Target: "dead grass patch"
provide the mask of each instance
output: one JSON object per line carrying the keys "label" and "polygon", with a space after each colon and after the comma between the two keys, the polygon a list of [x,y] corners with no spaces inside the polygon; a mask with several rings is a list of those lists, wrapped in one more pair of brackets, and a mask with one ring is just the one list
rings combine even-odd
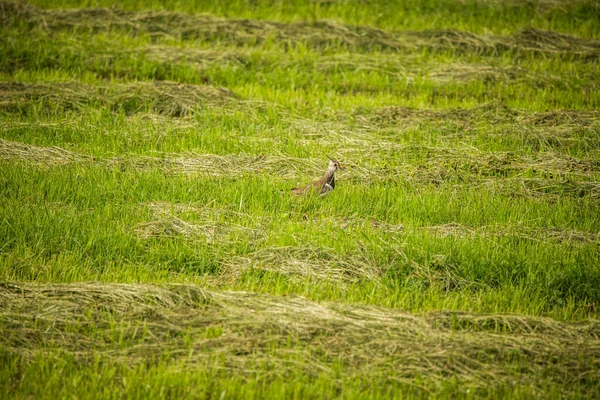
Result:
{"label": "dead grass patch", "polygon": [[334,365],[343,365],[345,373],[342,379],[368,378],[390,382],[414,382],[417,377],[428,383],[440,384],[450,376],[475,388],[485,388],[491,380],[497,384],[530,385],[542,394],[550,382],[561,388],[561,394],[593,394],[600,384],[596,371],[600,368],[600,324],[595,319],[576,323],[559,322],[548,318],[490,314],[480,315],[452,312],[417,314],[378,307],[312,301],[296,297],[281,297],[241,292],[210,291],[196,286],[174,285],[160,287],[147,285],[99,284],[33,285],[6,283],[0,286],[0,342],[5,350],[19,355],[31,363],[36,355],[59,351],[68,353],[83,363],[96,357],[133,364],[150,357],[168,357],[188,368],[206,367],[251,375],[258,370],[268,378],[294,371],[301,371],[312,376],[330,373]]}

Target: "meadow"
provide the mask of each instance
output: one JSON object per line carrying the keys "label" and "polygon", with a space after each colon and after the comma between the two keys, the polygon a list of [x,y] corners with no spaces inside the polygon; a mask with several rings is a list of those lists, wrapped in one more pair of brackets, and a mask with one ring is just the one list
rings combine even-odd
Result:
{"label": "meadow", "polygon": [[[278,1],[41,0],[0,2],[0,398],[592,398],[600,393],[600,6],[593,0],[540,0]],[[288,190],[322,175],[330,155],[346,167],[336,175],[337,188],[325,197],[292,197]]]}

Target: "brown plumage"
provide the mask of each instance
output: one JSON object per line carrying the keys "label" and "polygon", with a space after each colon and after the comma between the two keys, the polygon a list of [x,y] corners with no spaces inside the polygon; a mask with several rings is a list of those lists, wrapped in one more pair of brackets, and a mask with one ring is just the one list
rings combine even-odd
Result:
{"label": "brown plumage", "polygon": [[343,167],[336,161],[330,158],[328,169],[322,177],[316,180],[305,186],[297,188],[292,189],[292,193],[296,195],[317,195],[323,196],[335,188],[335,179],[334,174],[337,169],[343,169]]}

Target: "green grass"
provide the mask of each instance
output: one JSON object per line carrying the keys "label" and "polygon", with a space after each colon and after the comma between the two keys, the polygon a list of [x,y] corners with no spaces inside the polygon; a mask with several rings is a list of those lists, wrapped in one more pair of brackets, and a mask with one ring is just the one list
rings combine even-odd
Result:
{"label": "green grass", "polygon": [[[600,315],[600,115],[600,27],[597,3],[588,1],[550,2],[441,1],[381,2],[229,2],[139,2],[131,0],[110,11],[88,7],[114,7],[113,1],[0,2],[0,310],[0,389],[5,397],[24,397],[367,398],[457,397],[522,398],[593,397],[599,388],[597,320]],[[337,189],[325,198],[294,198],[285,191],[323,173],[328,153],[347,166],[337,174]],[[176,283],[212,301],[179,302],[177,292],[152,292]],[[414,321],[398,328],[397,321]],[[416,336],[400,340],[407,331]]]}

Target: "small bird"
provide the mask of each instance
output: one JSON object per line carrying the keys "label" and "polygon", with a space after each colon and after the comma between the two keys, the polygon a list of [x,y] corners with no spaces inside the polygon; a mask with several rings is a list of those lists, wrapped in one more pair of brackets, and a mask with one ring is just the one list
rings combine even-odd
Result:
{"label": "small bird", "polygon": [[335,188],[335,179],[334,175],[336,170],[343,169],[342,165],[337,161],[332,159],[331,157],[327,156],[330,160],[327,170],[323,176],[307,185],[302,187],[292,189],[292,193],[296,195],[306,195],[317,194],[322,197]]}

